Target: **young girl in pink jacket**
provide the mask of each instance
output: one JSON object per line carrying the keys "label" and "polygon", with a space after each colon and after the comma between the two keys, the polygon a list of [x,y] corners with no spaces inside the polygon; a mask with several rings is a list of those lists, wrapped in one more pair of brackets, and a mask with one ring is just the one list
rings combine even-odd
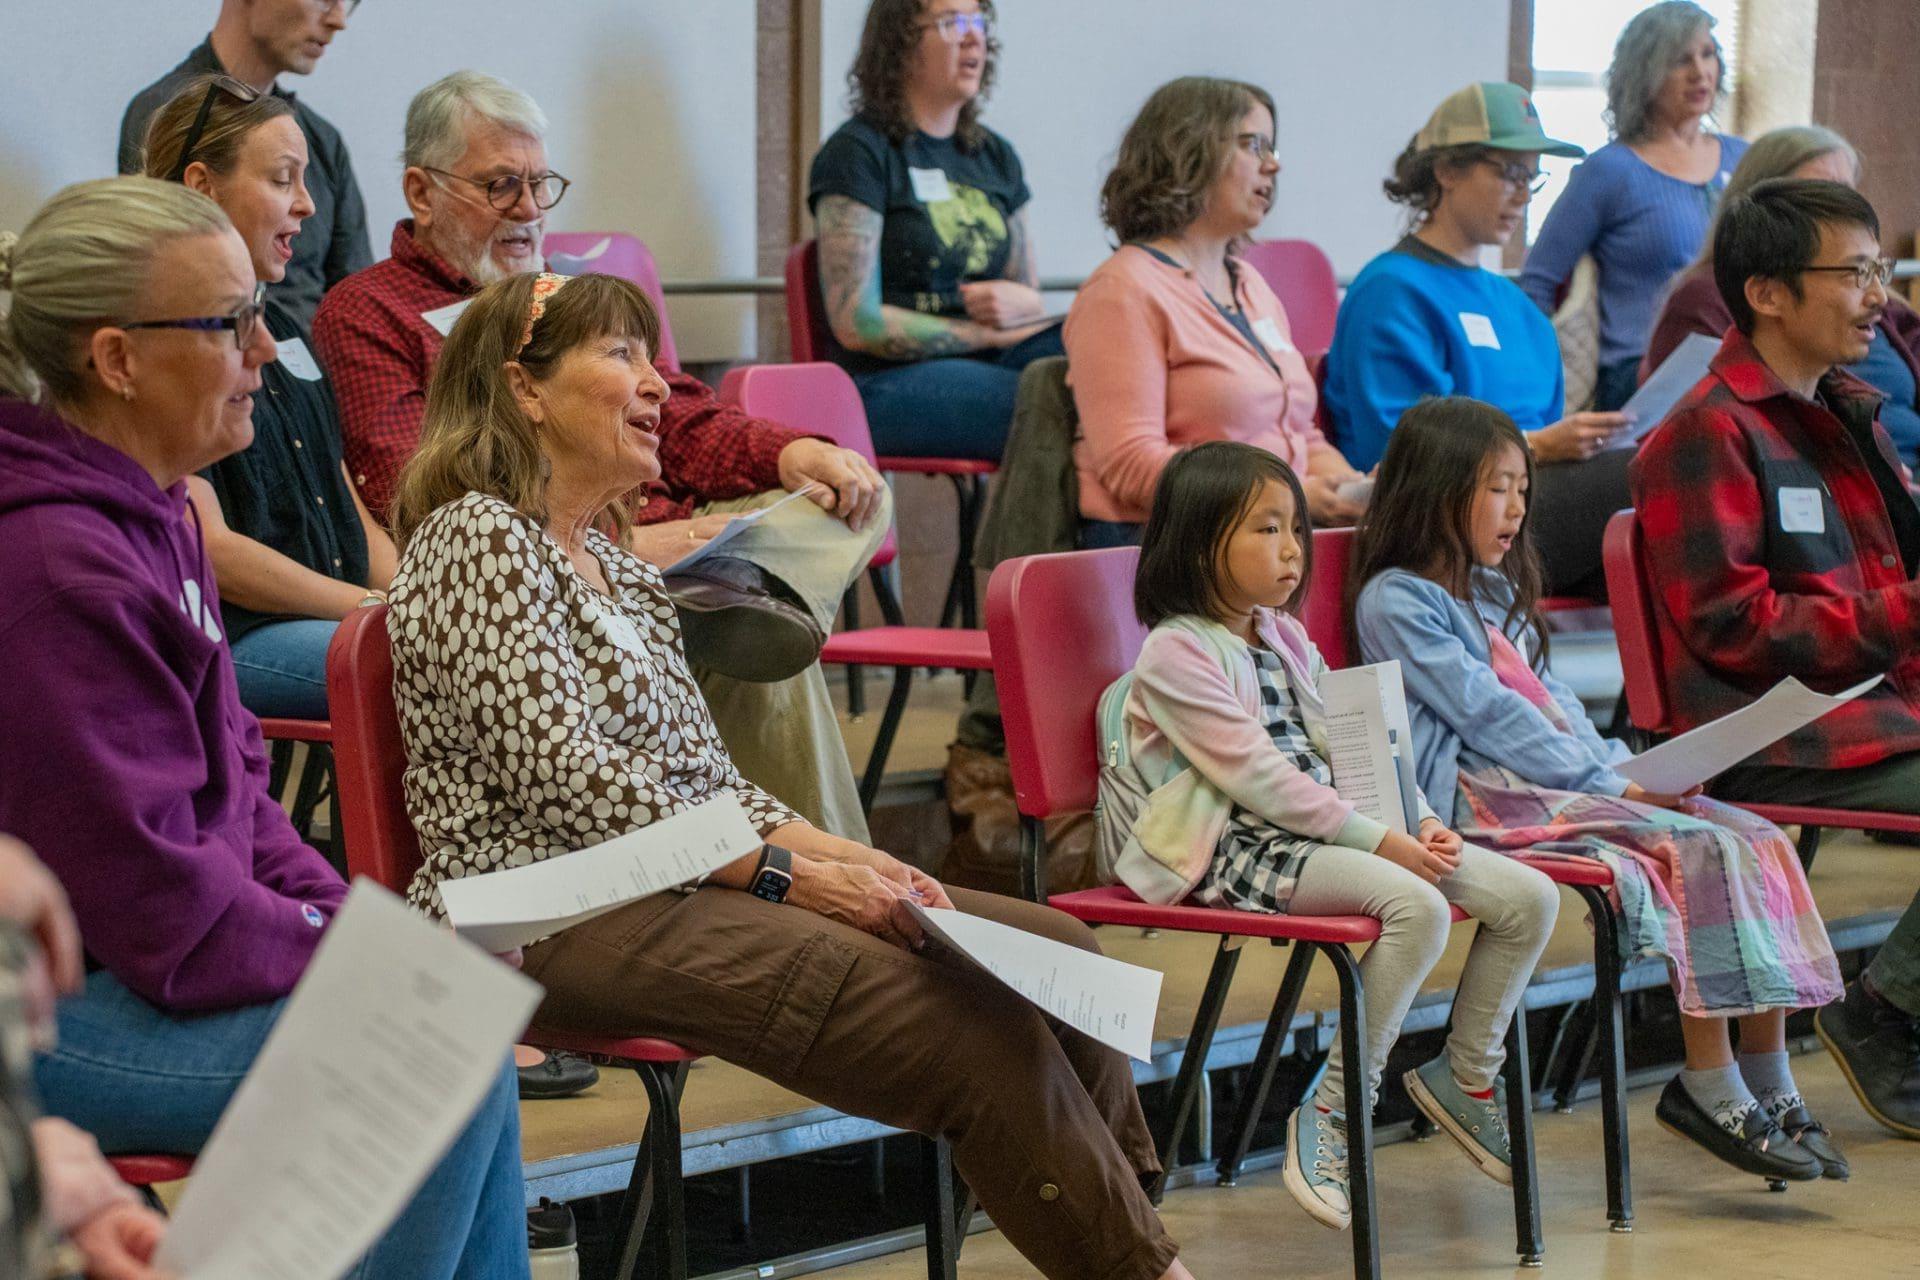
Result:
{"label": "young girl in pink jacket", "polygon": [[[1319,680],[1327,668],[1297,616],[1311,568],[1311,537],[1301,485],[1288,465],[1264,449],[1215,441],[1184,451],[1167,466],[1154,495],[1135,586],[1135,610],[1151,630],[1135,668],[1103,698],[1102,728],[1111,727],[1101,788],[1103,850],[1122,878],[1145,898],[1255,911],[1376,917],[1382,933],[1361,962],[1371,1085],[1376,1100],[1382,1067],[1421,983],[1443,954],[1454,903],[1481,922],[1458,988],[1446,1051],[1403,1078],[1412,1100],[1494,1180],[1511,1183],[1506,1119],[1497,1083],[1507,1027],[1556,919],[1559,892],[1543,874],[1499,854],[1465,844],[1419,799],[1418,835],[1403,834],[1357,811],[1333,789]],[[1313,1218],[1338,1230],[1350,1223],[1341,1056],[1337,1036],[1318,1090],[1288,1119],[1284,1186]]]}

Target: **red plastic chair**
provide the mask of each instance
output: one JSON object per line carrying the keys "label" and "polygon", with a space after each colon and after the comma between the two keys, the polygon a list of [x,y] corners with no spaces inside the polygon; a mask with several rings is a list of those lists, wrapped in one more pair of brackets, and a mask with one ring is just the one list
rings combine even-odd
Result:
{"label": "red plastic chair", "polygon": [[[1131,607],[1137,547],[1011,558],[996,569],[988,585],[988,622],[1016,802],[1022,818],[1023,886],[1036,900],[1043,895],[1045,819],[1094,807],[1100,766],[1095,720],[1100,693],[1135,662],[1145,634]],[[1288,964],[1236,1122],[1234,1148],[1220,1164],[1221,1182],[1232,1184],[1261,1111],[1315,951],[1328,955],[1339,979],[1356,1276],[1380,1276],[1367,1059],[1363,1040],[1364,994],[1351,947],[1378,939],[1379,925],[1373,918],[1269,915],[1188,905],[1157,906],[1143,902],[1122,886],[1111,886],[1046,898],[1051,905],[1086,922],[1217,934],[1221,940],[1182,1057],[1168,1118],[1156,1139],[1164,1168],[1171,1168],[1204,1080],[1207,1059],[1243,944],[1248,937],[1300,944]],[[1515,1016],[1508,1037],[1507,1088],[1513,1135],[1517,1247],[1524,1265],[1536,1264],[1544,1251],[1531,1129],[1531,1102],[1524,1016]]]}
{"label": "red plastic chair", "polygon": [[[821,662],[849,666],[850,680],[864,666],[888,666],[894,670],[894,682],[859,789],[863,808],[871,810],[907,703],[915,666],[985,672],[993,667],[985,630],[905,626],[899,604],[881,571],[897,554],[896,538],[891,528],[870,564],[869,576],[887,625],[840,631],[829,638],[821,654]],[[830,363],[735,368],[725,376],[719,394],[748,413],[827,436],[841,446],[874,458],[859,394],[845,371]]]}
{"label": "red plastic chair", "polygon": [[[972,565],[974,537],[985,507],[985,478],[997,471],[997,463],[975,459],[899,456],[876,457],[877,468],[884,472],[947,476],[954,488],[958,504],[956,561],[939,622],[944,628],[952,618],[964,629],[979,626]],[[791,358],[796,364],[830,360],[833,344],[819,283],[817,241],[809,240],[792,247],[784,263],[784,275]]]}
{"label": "red plastic chair", "polygon": [[[354,875],[365,875],[397,893],[404,893],[421,861],[416,833],[408,817],[402,783],[407,761],[393,698],[393,668],[385,605],[351,611],[335,633],[328,654],[328,693],[336,731],[337,768],[345,826],[347,862]],[[571,1051],[614,1065],[631,1067],[641,1079],[649,1100],[647,1127],[622,1209],[628,1227],[619,1275],[637,1279],[650,1215],[658,1213],[649,1274],[684,1280],[688,1273],[682,1180],[679,1100],[688,1064],[702,1055],[667,1041],[645,1037],[590,1036],[529,1029],[525,1042],[545,1049]]]}
{"label": "red plastic chair", "polygon": [[[1611,904],[1612,873],[1598,861],[1573,858],[1526,858],[1526,863],[1581,896],[1594,922],[1595,987],[1592,1010],[1600,1064],[1606,1182],[1610,1229],[1630,1232],[1632,1219],[1630,1168],[1625,1095],[1624,1016],[1618,918]],[[1314,532],[1314,564],[1303,609],[1303,624],[1330,667],[1346,667],[1363,660],[1344,606],[1355,533],[1348,529],[1321,529]],[[1585,1069],[1585,1052],[1571,1055],[1556,1091],[1556,1108],[1563,1113],[1570,1111],[1572,1096]]]}
{"label": "red plastic chair", "polygon": [[638,285],[655,305],[661,323],[661,343],[652,363],[671,372],[681,368],[666,315],[666,305],[657,264],[643,241],[626,232],[548,232],[543,240],[550,268],[566,275],[595,273],[618,276]]}
{"label": "red plastic chair", "polygon": [[183,1180],[191,1174],[195,1161],[195,1157],[180,1155],[133,1154],[108,1156],[108,1163],[120,1180],[135,1189],[150,1208],[164,1212],[164,1207],[154,1189],[157,1185]]}
{"label": "red plastic chair", "polygon": [[298,832],[311,842],[314,816],[323,800],[329,804],[329,853],[337,869],[344,866],[340,845],[340,818],[333,761],[331,722],[281,718],[260,718],[258,724],[269,749],[270,767],[269,789],[277,799],[282,793],[292,768],[295,744],[307,744],[309,753],[301,771],[290,816]]}
{"label": "red plastic chair", "polygon": [[[1607,526],[1603,552],[1605,569],[1625,676],[1625,691],[1633,726],[1653,739],[1674,732],[1671,704],[1665,684],[1664,647],[1683,643],[1662,606],[1658,606],[1647,571],[1642,532],[1631,509],[1615,513]],[[1765,803],[1742,803],[1738,806],[1780,825],[1800,825],[1798,849],[1803,864],[1810,869],[1824,828],[1920,834],[1920,816],[1890,812]]]}
{"label": "red plastic chair", "polygon": [[1238,255],[1258,272],[1279,299],[1285,310],[1295,347],[1305,356],[1322,355],[1330,348],[1339,300],[1339,288],[1333,266],[1324,251],[1310,241],[1290,239],[1251,242]]}

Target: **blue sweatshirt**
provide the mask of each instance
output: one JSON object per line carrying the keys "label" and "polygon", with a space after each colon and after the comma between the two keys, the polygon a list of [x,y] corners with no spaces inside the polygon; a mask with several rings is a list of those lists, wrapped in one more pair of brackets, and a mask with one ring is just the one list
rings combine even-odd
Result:
{"label": "blue sweatshirt", "polygon": [[1564,400],[1564,374],[1557,339],[1550,322],[1511,281],[1481,268],[1462,264],[1410,236],[1365,266],[1342,301],[1325,367],[1324,401],[1332,422],[1331,438],[1352,466],[1366,472],[1380,460],[1389,434],[1406,408],[1426,396],[1464,395],[1494,404],[1512,416],[1523,432],[1539,429],[1561,419]]}
{"label": "blue sweatshirt", "polygon": [[1718,172],[1705,184],[1693,184],[1659,172],[1618,140],[1598,149],[1572,171],[1567,186],[1548,213],[1524,264],[1520,287],[1546,313],[1553,311],[1559,290],[1570,279],[1580,258],[1591,253],[1597,263],[1602,365],[1640,358],[1644,353],[1662,295],[1669,281],[1699,256],[1718,198],[1748,144],[1742,139],[1721,134]]}
{"label": "blue sweatshirt", "polygon": [[[1612,767],[1633,755],[1624,743],[1600,736],[1574,692],[1545,670],[1540,679],[1575,731],[1564,733],[1523,695],[1502,685],[1491,664],[1486,627],[1502,625],[1513,596],[1505,579],[1489,571],[1476,574],[1476,605],[1471,609],[1434,581],[1396,568],[1376,575],[1363,589],[1354,607],[1357,637],[1365,662],[1401,661],[1421,791],[1444,807],[1457,792],[1460,754],[1467,749],[1508,768],[1535,785],[1578,793],[1620,795],[1628,783]],[[1529,630],[1514,638],[1515,647],[1531,660],[1537,651],[1537,638]]]}

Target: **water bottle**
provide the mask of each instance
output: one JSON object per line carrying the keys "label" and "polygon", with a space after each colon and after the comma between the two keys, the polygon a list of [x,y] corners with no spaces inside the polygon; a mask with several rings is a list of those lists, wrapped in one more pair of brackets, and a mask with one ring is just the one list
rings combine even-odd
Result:
{"label": "water bottle", "polygon": [[579,1280],[580,1275],[575,1222],[570,1208],[542,1197],[539,1207],[528,1211],[527,1222],[531,1279],[536,1280]]}

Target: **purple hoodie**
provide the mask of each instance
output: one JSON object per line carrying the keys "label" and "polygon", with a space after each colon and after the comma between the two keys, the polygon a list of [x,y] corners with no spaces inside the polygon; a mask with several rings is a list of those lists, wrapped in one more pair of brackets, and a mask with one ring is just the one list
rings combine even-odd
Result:
{"label": "purple hoodie", "polygon": [[212,571],[186,507],[184,482],[163,493],[132,459],[72,428],[48,409],[0,398],[0,830],[26,839],[67,888],[90,959],[161,1009],[185,1011],[226,1008],[270,1001],[291,991],[346,890],[336,872],[300,838],[268,790],[268,764],[257,722],[239,703],[229,650],[221,632]]}

